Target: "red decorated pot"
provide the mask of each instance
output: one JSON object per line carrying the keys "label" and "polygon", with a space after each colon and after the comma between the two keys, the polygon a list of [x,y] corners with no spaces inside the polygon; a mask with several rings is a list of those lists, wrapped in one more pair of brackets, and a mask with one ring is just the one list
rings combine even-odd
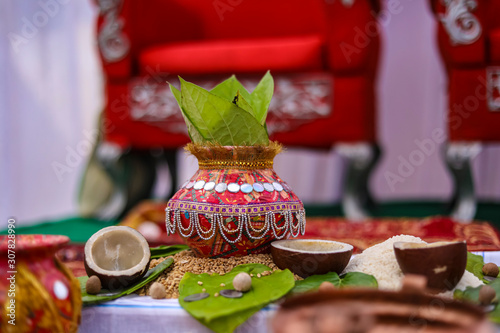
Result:
{"label": "red decorated pot", "polygon": [[2,312],[0,318],[0,332],[35,332],[42,333],[65,332],[77,332],[80,319],[82,303],[79,283],[65,266],[55,258],[56,251],[69,242],[69,238],[65,236],[49,235],[15,235],[0,236],[0,304]]}
{"label": "red decorated pot", "polygon": [[269,252],[271,241],[297,236],[305,231],[305,212],[302,203],[287,184],[272,169],[274,157],[281,151],[281,146],[272,142],[269,146],[246,146],[230,147],[212,146],[210,147],[190,144],[185,148],[198,159],[199,169],[191,179],[187,181],[168,203],[166,210],[166,228],[168,234],[178,233],[197,256],[214,258],[236,256]]}

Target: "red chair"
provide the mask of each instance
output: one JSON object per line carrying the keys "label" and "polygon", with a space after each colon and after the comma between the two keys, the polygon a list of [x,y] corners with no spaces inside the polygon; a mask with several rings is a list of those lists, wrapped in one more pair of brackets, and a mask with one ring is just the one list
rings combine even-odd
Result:
{"label": "red chair", "polygon": [[446,149],[446,162],[454,178],[455,188],[451,213],[454,218],[467,222],[472,220],[476,211],[476,202],[470,162],[481,151],[481,145],[500,141],[500,21],[498,17],[500,10],[500,0],[431,0],[432,9],[439,23],[437,32],[439,45],[449,81],[448,119],[449,142]]}
{"label": "red chair", "polygon": [[101,11],[98,23],[98,41],[106,78],[105,141],[98,150],[98,155],[110,173],[116,173],[113,166],[125,149],[146,149],[160,147],[170,152],[168,161],[175,184],[175,158],[172,152],[188,142],[184,122],[174,99],[164,81],[177,82],[177,74],[202,86],[210,86],[232,74],[236,74],[250,87],[269,69],[275,77],[275,93],[268,118],[268,127],[272,139],[280,141],[285,145],[327,149],[339,143],[343,144],[341,151],[347,158],[348,171],[343,201],[345,213],[352,218],[363,218],[369,214],[364,204],[368,201],[367,178],[380,152],[376,143],[374,82],[379,51],[379,35],[376,18],[379,8],[378,0],[319,0],[311,1],[217,0],[213,1],[189,0],[99,0]]}

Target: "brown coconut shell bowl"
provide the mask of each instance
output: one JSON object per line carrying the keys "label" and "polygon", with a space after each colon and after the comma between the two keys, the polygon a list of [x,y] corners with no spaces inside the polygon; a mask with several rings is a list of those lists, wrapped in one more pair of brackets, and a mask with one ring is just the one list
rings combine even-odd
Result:
{"label": "brown coconut shell bowl", "polygon": [[349,244],[330,240],[304,239],[292,239],[276,241],[271,243],[271,253],[275,264],[281,269],[288,269],[298,276],[305,278],[312,275],[318,275],[333,272],[340,274],[348,264],[353,252],[353,246]]}
{"label": "brown coconut shell bowl", "polygon": [[415,243],[409,242],[398,242],[394,243],[394,249],[396,258],[401,269],[404,274],[413,274],[422,275],[427,278],[427,288],[439,291],[448,290],[452,290],[458,283],[462,277],[465,271],[467,260],[467,248],[465,240],[456,242]]}
{"label": "brown coconut shell bowl", "polygon": [[137,230],[124,226],[110,226],[100,230],[90,237],[85,246],[84,253],[84,264],[86,272],[89,277],[95,275],[99,278],[103,287],[111,291],[117,291],[135,283],[145,275],[149,268],[151,254],[148,242]]}

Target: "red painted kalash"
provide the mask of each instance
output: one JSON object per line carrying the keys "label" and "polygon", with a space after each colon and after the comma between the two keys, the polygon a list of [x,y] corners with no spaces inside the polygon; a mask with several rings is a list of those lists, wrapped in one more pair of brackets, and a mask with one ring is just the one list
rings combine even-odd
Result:
{"label": "red painted kalash", "polygon": [[214,258],[236,256],[269,252],[270,244],[274,240],[303,235],[305,231],[305,211],[302,203],[289,187],[273,170],[273,159],[281,150],[281,145],[271,142],[269,146],[242,146],[234,147],[187,145],[186,149],[198,159],[199,169],[191,179],[187,181],[168,203],[166,210],[166,228],[168,234],[178,233],[197,256]]}
{"label": "red painted kalash", "polygon": [[77,332],[80,319],[82,304],[79,281],[74,278],[72,274],[55,256],[56,251],[69,242],[69,238],[65,236],[49,235],[16,235],[15,238],[0,237],[0,254],[2,258],[0,262],[0,331],[5,333],[32,332],[44,333],[65,332]]}

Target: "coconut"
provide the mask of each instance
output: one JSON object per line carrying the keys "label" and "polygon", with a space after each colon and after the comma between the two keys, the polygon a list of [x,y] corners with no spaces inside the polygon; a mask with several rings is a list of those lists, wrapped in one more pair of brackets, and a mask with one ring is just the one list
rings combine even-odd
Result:
{"label": "coconut", "polygon": [[111,226],[100,230],[90,237],[85,246],[84,257],[85,270],[88,276],[96,275],[100,280],[103,287],[109,290],[115,290],[124,288],[134,283],[144,276],[148,270],[151,257],[149,245],[145,238],[137,230],[124,226]]}
{"label": "coconut", "polygon": [[461,279],[465,271],[467,260],[467,247],[465,242],[460,241],[458,242],[414,243],[410,242],[397,242],[393,245],[397,261],[401,269],[404,274],[413,274],[422,275],[427,278],[427,287],[431,289],[436,289],[440,291],[453,289]]}
{"label": "coconut", "polygon": [[349,244],[329,240],[303,239],[294,239],[292,240],[286,240],[276,241],[271,243],[271,254],[276,265],[281,269],[289,269],[294,273],[304,278],[313,275],[324,274],[331,272],[341,273],[347,265],[352,255],[353,250],[353,246]]}

